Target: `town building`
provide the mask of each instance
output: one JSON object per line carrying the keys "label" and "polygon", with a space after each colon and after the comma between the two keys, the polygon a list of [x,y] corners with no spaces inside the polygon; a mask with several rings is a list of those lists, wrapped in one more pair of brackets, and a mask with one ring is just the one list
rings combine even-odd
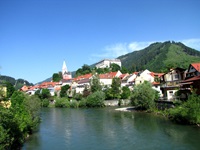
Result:
{"label": "town building", "polygon": [[110,64],[116,64],[120,66],[121,68],[121,60],[119,59],[106,59],[102,60],[97,63],[96,63],[95,67],[98,68],[108,68],[112,65]]}
{"label": "town building", "polygon": [[176,98],[176,97],[175,93],[179,90],[180,84],[180,82],[184,80],[185,78],[185,69],[181,68],[177,68],[179,67],[172,69],[168,72],[162,75],[160,79],[161,85],[161,89],[163,94],[163,98],[166,100],[172,100]]}
{"label": "town building", "polygon": [[182,91],[183,94],[181,95],[185,94],[187,98],[188,92],[189,89],[190,91],[194,89],[197,94],[200,95],[200,63],[193,63],[189,65],[186,75],[185,80],[181,82],[181,87],[183,92],[184,90],[184,94]]}

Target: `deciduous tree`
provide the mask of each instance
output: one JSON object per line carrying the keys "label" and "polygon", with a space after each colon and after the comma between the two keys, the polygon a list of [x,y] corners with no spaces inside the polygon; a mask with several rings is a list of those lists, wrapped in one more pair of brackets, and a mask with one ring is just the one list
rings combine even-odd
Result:
{"label": "deciduous tree", "polygon": [[147,81],[145,81],[145,82],[138,85],[134,87],[134,89],[133,94],[131,98],[132,102],[132,104],[137,106],[143,109],[150,109],[154,107],[155,105],[155,101],[154,103],[155,97],[155,92],[156,92],[152,87],[151,83],[150,83]]}
{"label": "deciduous tree", "polygon": [[111,92],[113,96],[113,98],[120,98],[120,92],[121,82],[120,78],[116,77],[115,76],[112,80],[111,88]]}
{"label": "deciduous tree", "polygon": [[97,91],[101,91],[102,89],[101,82],[100,84],[99,76],[96,74],[95,73],[90,81],[91,92],[93,93]]}

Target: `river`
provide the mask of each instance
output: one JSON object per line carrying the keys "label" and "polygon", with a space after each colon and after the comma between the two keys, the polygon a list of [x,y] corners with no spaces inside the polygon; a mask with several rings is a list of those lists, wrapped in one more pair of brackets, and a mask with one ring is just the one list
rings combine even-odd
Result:
{"label": "river", "polygon": [[141,150],[151,150],[155,149],[172,150],[195,150],[200,149],[200,128],[193,126],[178,125],[160,116],[156,116],[151,114],[136,112],[120,112],[111,107],[112,108],[84,109],[53,108],[43,108],[41,114],[42,120],[39,131],[30,136],[22,148],[24,150],[93,150],[91,149],[100,150],[128,150],[132,149]]}

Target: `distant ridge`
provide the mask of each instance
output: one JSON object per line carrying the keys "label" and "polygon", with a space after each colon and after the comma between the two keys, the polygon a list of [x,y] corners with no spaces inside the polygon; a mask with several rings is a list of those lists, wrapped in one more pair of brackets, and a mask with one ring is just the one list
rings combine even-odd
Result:
{"label": "distant ridge", "polygon": [[15,86],[16,89],[19,89],[24,85],[32,86],[34,84],[32,83],[31,83],[24,79],[16,79],[12,77],[4,75],[0,75],[0,82],[1,84],[6,82],[10,82],[13,86]]}
{"label": "distant ridge", "polygon": [[138,71],[142,70],[147,69],[154,72],[165,72],[169,69],[175,67],[188,68],[189,64],[195,62],[200,62],[200,52],[196,50],[186,46],[183,44],[179,42],[173,42],[167,41],[165,42],[156,42],[141,50],[132,52],[118,57],[121,61],[123,66],[132,71]]}

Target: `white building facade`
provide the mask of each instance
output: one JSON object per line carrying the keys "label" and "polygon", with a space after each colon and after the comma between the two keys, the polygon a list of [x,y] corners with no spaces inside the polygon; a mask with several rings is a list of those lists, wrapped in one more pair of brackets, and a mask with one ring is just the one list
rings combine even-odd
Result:
{"label": "white building facade", "polygon": [[116,64],[120,66],[121,68],[121,60],[119,59],[105,59],[99,62],[95,65],[97,69],[98,68],[104,68],[108,67],[109,68],[111,64]]}

